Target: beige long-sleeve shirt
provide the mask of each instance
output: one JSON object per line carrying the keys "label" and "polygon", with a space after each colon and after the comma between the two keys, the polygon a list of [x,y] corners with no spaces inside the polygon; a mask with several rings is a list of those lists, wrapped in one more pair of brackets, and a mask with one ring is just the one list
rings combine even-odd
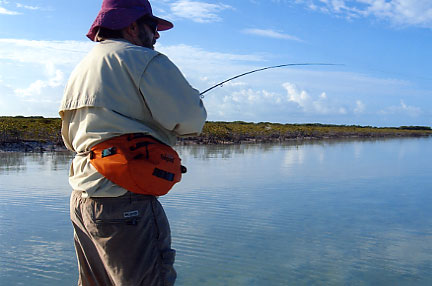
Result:
{"label": "beige long-sleeve shirt", "polygon": [[[156,51],[142,47],[136,46],[124,40],[106,40],[96,45],[93,49],[74,70],[67,84],[59,113],[62,119],[62,136],[67,148],[79,154],[88,151],[96,144],[115,136],[131,133],[146,133],[167,144],[173,146],[178,136],[190,136],[199,134],[205,122],[206,116],[206,111],[199,96],[199,92],[191,87],[177,67],[165,56]],[[70,171],[69,181],[73,189],[83,191],[83,196],[100,197],[115,197],[125,194],[126,190],[114,184],[100,174],[96,170],[90,163],[89,157],[77,155],[73,160]]]}

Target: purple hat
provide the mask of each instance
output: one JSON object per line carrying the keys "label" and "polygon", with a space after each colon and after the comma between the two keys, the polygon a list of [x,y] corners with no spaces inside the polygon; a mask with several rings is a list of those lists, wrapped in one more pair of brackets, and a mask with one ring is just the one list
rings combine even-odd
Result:
{"label": "purple hat", "polygon": [[151,6],[148,0],[103,0],[102,6],[87,35],[87,37],[93,41],[95,40],[95,36],[99,27],[102,27],[113,30],[119,30],[127,27],[144,15],[149,15],[158,22],[158,31],[162,31],[170,29],[174,26],[172,23],[166,20],[153,16]]}

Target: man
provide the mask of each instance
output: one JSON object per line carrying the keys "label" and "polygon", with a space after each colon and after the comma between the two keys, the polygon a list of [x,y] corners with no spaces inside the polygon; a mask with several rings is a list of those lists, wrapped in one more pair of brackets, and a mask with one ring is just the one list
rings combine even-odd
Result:
{"label": "man", "polygon": [[143,134],[172,147],[178,136],[192,136],[200,133],[205,122],[206,112],[199,97],[199,92],[191,87],[177,68],[166,56],[154,50],[154,45],[159,36],[159,32],[173,27],[173,23],[154,16],[148,0],[103,0],[102,7],[87,36],[93,41],[99,42],[74,70],[67,84],[59,113],[62,119],[62,137],[67,148],[77,153],[71,165],[69,180],[73,190],[71,197],[71,219],[74,229],[74,239],[79,269],[79,285],[173,285],[177,275],[173,267],[175,251],[171,249],[170,229],[165,213],[156,196],[134,193],[114,183],[96,170],[92,163],[92,148],[103,142],[127,134]]}

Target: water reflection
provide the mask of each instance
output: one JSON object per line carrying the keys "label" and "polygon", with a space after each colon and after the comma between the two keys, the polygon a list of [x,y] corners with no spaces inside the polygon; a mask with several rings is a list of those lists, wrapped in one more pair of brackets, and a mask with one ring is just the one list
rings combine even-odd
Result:
{"label": "water reflection", "polygon": [[[171,223],[174,246],[177,250],[176,267],[179,274],[178,285],[432,285],[432,212],[431,171],[432,139],[395,139],[391,140],[358,140],[292,142],[281,144],[212,146],[181,146],[177,148],[189,170],[182,180],[167,196],[161,198]],[[25,154],[3,153],[0,157],[0,283],[11,285],[74,285],[76,280],[76,264],[72,241],[72,230],[68,216],[68,198],[70,191],[67,181],[68,168],[72,155],[68,153]]]}
{"label": "water reflection", "polygon": [[47,168],[54,171],[67,168],[70,163],[73,156],[70,152],[59,152],[37,153],[10,152],[4,153],[0,153],[0,173],[5,172],[14,171],[18,172],[22,172],[26,171],[29,166],[35,166]]}
{"label": "water reflection", "polygon": [[197,159],[206,160],[214,158],[218,158],[227,159],[232,158],[236,155],[240,155],[259,152],[262,153],[271,152],[277,149],[282,148],[286,149],[293,148],[303,150],[301,149],[313,147],[315,149],[321,149],[338,145],[340,146],[347,145],[353,147],[357,158],[361,156],[361,152],[363,144],[381,144],[387,142],[392,142],[392,144],[403,146],[404,142],[416,140],[429,140],[429,138],[358,138],[342,138],[344,139],[314,140],[298,140],[286,141],[279,143],[246,144],[209,145],[190,145],[176,146],[176,150],[180,153],[184,155],[183,157],[189,156]]}
{"label": "water reflection", "polygon": [[24,158],[25,158],[23,153],[0,153],[0,173],[3,171],[21,171],[25,170],[25,163]]}

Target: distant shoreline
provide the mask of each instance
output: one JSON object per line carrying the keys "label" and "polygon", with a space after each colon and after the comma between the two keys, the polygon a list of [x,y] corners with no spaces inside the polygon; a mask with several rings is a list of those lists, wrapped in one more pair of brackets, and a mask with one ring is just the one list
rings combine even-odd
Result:
{"label": "distant shoreline", "polygon": [[[196,137],[184,138],[179,138],[178,145],[216,145],[239,144],[274,143],[298,141],[348,139],[383,138],[422,137],[432,136],[432,128],[425,126],[378,127],[364,126],[355,126],[319,124],[284,124],[264,122],[256,123],[238,121],[234,122],[206,122],[202,134]],[[67,151],[62,141],[60,130],[61,126],[60,118],[27,117],[17,116],[19,117],[0,117],[0,152],[56,152]]]}
{"label": "distant shoreline", "polygon": [[[229,145],[252,144],[272,143],[297,142],[313,141],[336,140],[385,139],[410,138],[421,137],[428,137],[432,135],[420,135],[417,134],[413,135],[394,135],[372,136],[363,136],[351,135],[347,136],[317,137],[287,138],[283,139],[271,138],[249,138],[243,141],[231,141],[225,140],[213,141],[210,143],[203,142],[201,138],[191,139],[179,139],[176,146],[205,145]],[[31,153],[60,152],[71,152],[62,144],[60,145],[53,142],[29,141],[20,141],[18,142],[0,142],[0,153],[16,152]]]}

